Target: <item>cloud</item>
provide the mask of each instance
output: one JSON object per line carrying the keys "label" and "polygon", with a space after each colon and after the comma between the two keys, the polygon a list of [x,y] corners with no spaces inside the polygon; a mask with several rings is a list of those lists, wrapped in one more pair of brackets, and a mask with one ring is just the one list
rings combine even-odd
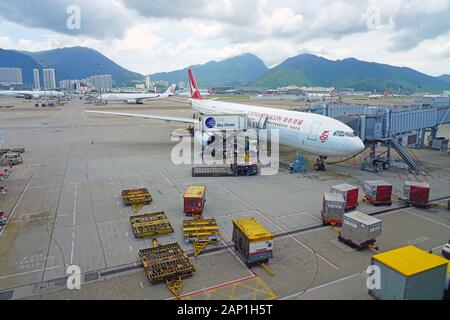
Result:
{"label": "cloud", "polygon": [[391,34],[389,37],[389,50],[393,52],[411,50],[427,40],[434,39],[446,33],[450,30],[450,0],[444,0],[422,1],[420,0],[380,0],[375,2],[381,13],[382,20],[385,26],[391,26]]}
{"label": "cloud", "polygon": [[[131,25],[134,20],[130,12],[124,8],[120,1],[112,0],[98,0],[94,1],[86,0],[17,0],[13,1],[0,1],[0,19],[20,24],[32,28],[37,28],[51,30],[60,33],[74,36],[85,35],[96,38],[105,38],[109,37],[118,38],[123,37],[127,28]],[[81,20],[80,29],[71,29],[67,27],[67,21],[75,11],[67,10],[74,5],[79,7]]]}

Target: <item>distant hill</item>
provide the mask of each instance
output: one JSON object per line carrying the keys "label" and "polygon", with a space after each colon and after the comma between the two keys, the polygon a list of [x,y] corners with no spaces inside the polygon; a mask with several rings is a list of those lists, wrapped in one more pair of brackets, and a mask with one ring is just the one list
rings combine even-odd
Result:
{"label": "distant hill", "polygon": [[25,54],[9,50],[0,49],[0,67],[15,67],[22,68],[22,75],[24,84],[33,84],[33,69],[41,67],[36,61]]}
{"label": "distant hill", "polygon": [[95,50],[82,47],[72,47],[70,48],[65,48],[39,52],[23,52],[32,58],[37,62],[44,67],[50,67],[56,70],[57,81],[65,79],[83,79],[96,74],[111,74],[117,86],[122,86],[128,84],[134,80],[142,81],[144,77],[140,74],[128,70],[122,67]]}
{"label": "distant hill", "polygon": [[170,83],[177,83],[181,81],[187,82],[187,69],[192,68],[195,73],[197,79],[200,87],[205,88],[224,86],[244,86],[259,78],[269,70],[262,60],[252,54],[245,54],[220,61],[212,61],[202,65],[196,65],[180,70],[169,72],[153,74],[149,76],[154,80],[164,80]]}
{"label": "distant hill", "polygon": [[444,75],[440,76],[437,78],[448,83],[450,83],[450,75],[446,74]]}
{"label": "distant hill", "polygon": [[263,76],[250,84],[253,86],[271,88],[290,85],[309,86],[323,86],[341,88],[353,88],[359,91],[375,91],[382,92],[387,88],[396,93],[398,90],[414,92],[419,86],[422,91],[442,92],[442,90],[449,89],[449,85],[442,80],[419,72],[409,68],[396,67],[384,64],[374,63],[362,61],[352,58],[334,61],[313,55],[307,54],[304,54],[288,59],[279,65],[273,68]]}
{"label": "distant hill", "polygon": [[[224,86],[248,86],[266,88],[275,88],[288,85],[309,86],[323,86],[341,88],[353,88],[359,91],[374,91],[383,92],[386,88],[393,92],[404,91],[415,92],[419,87],[421,91],[441,93],[445,90],[450,90],[450,75],[444,75],[440,77],[433,77],[408,68],[362,61],[352,58],[334,61],[309,54],[304,54],[290,58],[270,70],[258,56],[249,53],[219,61],[212,61],[205,64],[190,66],[196,74],[200,87],[205,88]],[[39,52],[22,52],[0,49],[0,66],[7,67],[20,67],[23,71],[24,84],[33,84],[33,76],[32,69],[48,67],[55,68],[57,81],[64,79],[82,79],[97,74],[111,74],[117,86],[129,85],[133,80],[144,81],[144,75],[127,70],[95,50],[82,47],[72,47]],[[153,80],[165,80],[170,83],[187,82],[187,68],[180,70],[150,75]]]}

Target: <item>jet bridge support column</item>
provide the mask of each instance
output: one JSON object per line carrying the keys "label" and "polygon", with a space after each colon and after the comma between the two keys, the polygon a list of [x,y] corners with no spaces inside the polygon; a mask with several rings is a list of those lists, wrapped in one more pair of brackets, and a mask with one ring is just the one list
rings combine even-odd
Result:
{"label": "jet bridge support column", "polygon": [[439,126],[435,126],[437,127],[432,127],[431,129],[430,138],[428,143],[431,147],[432,144],[432,141],[437,138],[437,137]]}

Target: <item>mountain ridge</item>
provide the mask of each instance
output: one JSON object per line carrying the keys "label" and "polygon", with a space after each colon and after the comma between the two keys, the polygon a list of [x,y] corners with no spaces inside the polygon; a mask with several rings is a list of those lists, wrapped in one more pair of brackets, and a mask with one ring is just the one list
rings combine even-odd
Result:
{"label": "mountain ridge", "polygon": [[255,55],[248,53],[240,55],[219,61],[210,61],[204,64],[193,65],[185,68],[168,72],[156,73],[150,75],[151,78],[157,80],[164,80],[173,83],[177,83],[181,81],[186,81],[188,68],[193,70],[201,86],[206,86],[210,87],[219,86],[244,86],[261,76],[269,70],[262,60]]}
{"label": "mountain ridge", "polygon": [[[271,89],[278,87],[290,85],[305,86],[323,86],[340,88],[353,88],[358,91],[374,91],[381,92],[387,89],[393,92],[401,91],[413,92],[418,91],[441,92],[450,89],[450,75],[443,75],[439,77],[433,77],[407,67],[401,67],[349,58],[338,60],[332,60],[311,54],[301,54],[287,59],[275,67],[268,68],[260,58],[250,53],[246,53],[219,61],[212,61],[173,71],[156,73],[149,75],[154,80],[164,80],[172,83],[187,82],[187,69],[192,68],[195,73],[201,87],[214,87],[227,86],[240,87],[247,86]],[[124,86],[129,85],[134,81],[143,82],[144,76],[126,69],[97,51],[86,47],[69,47],[45,51],[31,52],[0,49],[0,66],[22,67],[24,82],[31,85],[33,81],[32,69],[48,67],[55,68],[57,81],[64,79],[83,79],[96,74],[112,74],[116,86]]]}

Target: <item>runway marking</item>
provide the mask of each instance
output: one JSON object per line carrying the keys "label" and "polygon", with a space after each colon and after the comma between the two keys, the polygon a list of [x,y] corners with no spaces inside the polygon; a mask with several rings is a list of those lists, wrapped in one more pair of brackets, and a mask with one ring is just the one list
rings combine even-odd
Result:
{"label": "runway marking", "polygon": [[0,237],[1,237],[7,228],[8,223],[11,219],[15,212],[18,206],[24,195],[28,189],[34,177],[41,167],[38,167],[34,172],[30,178],[27,184],[20,195],[13,208],[8,216],[5,226],[0,233]]}
{"label": "runway marking", "polygon": [[64,264],[59,266],[57,266],[49,267],[45,269],[42,268],[40,269],[33,270],[20,273],[12,274],[4,276],[0,276],[0,279],[5,279],[20,276],[26,275],[38,272],[42,272],[46,270],[50,270],[60,268],[65,268]]}
{"label": "runway marking", "polygon": [[73,206],[73,216],[72,225],[73,223],[72,230],[71,248],[70,261],[70,265],[73,265],[74,254],[75,244],[75,234],[76,224],[77,204],[77,200],[78,194],[77,196],[78,188],[78,184],[75,184],[74,199]]}
{"label": "runway marking", "polygon": [[257,277],[256,275],[252,275],[250,276],[231,281],[221,284],[203,289],[191,292],[177,297],[172,297],[165,300],[172,300],[179,299],[183,298],[202,293],[212,290],[221,288],[230,285],[245,281],[251,279],[253,279]]}
{"label": "runway marking", "polygon": [[173,187],[175,187],[175,186],[165,174],[161,171],[160,172],[160,173],[163,177],[168,183],[170,185]]}
{"label": "runway marking", "polygon": [[221,242],[224,244],[227,249],[238,261],[249,273],[251,275],[256,276],[255,274],[242,260],[227,244],[223,239],[224,238],[221,238]]}
{"label": "runway marking", "polygon": [[[317,256],[325,262],[337,270],[340,271],[340,268],[335,264],[317,252],[312,248],[305,244],[301,241],[296,238],[292,235],[288,235],[289,239],[290,238],[299,244],[312,253]],[[279,226],[273,221],[271,221],[274,225],[280,229],[283,233],[288,233],[284,229]]]}
{"label": "runway marking", "polygon": [[74,182],[70,182],[72,183],[66,183],[63,185],[57,184],[59,185],[54,184],[56,185],[50,185],[34,186],[30,186],[29,189],[36,189],[51,188],[62,187],[70,185],[75,185],[76,183]]}
{"label": "runway marking", "polygon": [[437,221],[423,216],[415,213],[407,209],[404,210],[411,214],[415,216],[419,217],[434,223],[442,226],[448,228],[450,228],[450,226],[448,225]]}
{"label": "runway marking", "polygon": [[348,280],[355,277],[364,274],[362,273],[357,273],[337,280],[326,283],[310,289],[304,290],[299,292],[280,299],[281,300],[288,300],[296,297],[305,293],[311,292],[331,285],[339,283],[343,281]]}
{"label": "runway marking", "polygon": [[[270,218],[265,215],[242,199],[235,193],[216,179],[213,180],[215,181],[230,193],[233,195],[240,201],[250,208],[254,210],[259,214],[284,233],[288,232],[282,228]],[[334,268],[339,271],[340,269],[337,265],[332,262],[324,257],[313,249],[302,242],[291,235],[288,235],[289,239],[290,238],[301,245],[309,251],[317,256],[328,264]]]}

